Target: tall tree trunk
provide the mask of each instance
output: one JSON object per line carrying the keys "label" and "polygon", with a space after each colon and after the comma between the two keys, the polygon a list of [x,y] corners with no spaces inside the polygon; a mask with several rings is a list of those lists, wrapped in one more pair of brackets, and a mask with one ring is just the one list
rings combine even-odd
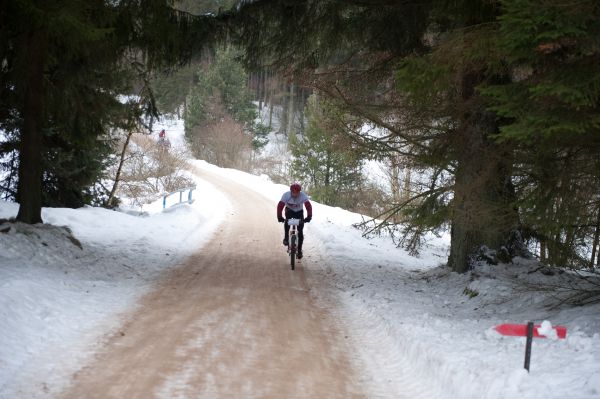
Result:
{"label": "tall tree trunk", "polygon": [[409,166],[404,166],[403,186],[401,198],[403,202],[408,201],[411,196],[410,187],[411,189],[411,170]]}
{"label": "tall tree trunk", "polygon": [[[401,202],[402,196],[400,184],[400,156],[396,154],[392,154],[390,158],[390,163],[389,178],[392,197],[392,201],[395,206]],[[400,223],[400,218],[398,217],[398,213],[393,214],[392,223]]]}
{"label": "tall tree trunk", "polygon": [[289,90],[289,104],[287,110],[287,124],[286,131],[289,137],[295,136],[294,125],[295,105],[296,101],[295,96],[295,86],[294,82],[291,82]]}
{"label": "tall tree trunk", "polygon": [[286,130],[288,125],[287,123],[288,111],[289,102],[287,98],[288,88],[284,82],[280,82],[278,91],[280,98],[278,98],[279,102],[281,106],[281,112],[279,120],[279,133],[283,134],[286,136],[288,135],[288,131]]}
{"label": "tall tree trunk", "polygon": [[263,106],[264,98],[264,77],[265,71],[263,67],[258,73],[258,108],[260,113],[261,113]]}
{"label": "tall tree trunk", "polygon": [[[600,203],[597,210],[597,217],[595,229],[594,237],[592,245],[592,252],[590,262],[590,268],[594,268],[596,265],[600,265],[600,254],[598,248],[600,241]],[[595,259],[598,252],[598,257],[599,261],[595,263]]]}
{"label": "tall tree trunk", "polygon": [[542,263],[546,263],[547,259],[546,258],[546,251],[547,253],[546,247],[546,243],[545,239],[541,239],[543,240],[540,240],[540,262]]}
{"label": "tall tree trunk", "polygon": [[494,250],[508,244],[511,234],[518,226],[517,213],[510,207],[514,195],[510,179],[510,164],[505,159],[503,150],[490,140],[488,136],[489,122],[481,121],[477,125],[468,127],[463,135],[464,145],[458,156],[459,163],[456,171],[452,215],[451,247],[449,265],[455,272],[465,272],[470,268],[474,255],[484,245]]}
{"label": "tall tree trunk", "polygon": [[[452,211],[451,247],[448,264],[456,272],[466,272],[472,265],[474,256],[483,245],[496,251],[505,245],[510,248],[509,241],[513,232],[518,228],[518,215],[511,205],[515,196],[511,180],[511,162],[508,151],[493,141],[490,136],[498,131],[494,115],[482,109],[475,110],[461,121],[461,125],[456,133],[457,140],[454,144],[458,163],[455,176],[454,195]],[[463,99],[468,100],[472,98],[478,80],[476,75],[465,75],[463,83]]]}
{"label": "tall tree trunk", "polygon": [[332,206],[333,202],[331,196],[331,182],[332,160],[332,155],[330,151],[327,151],[325,161],[325,173],[324,177],[325,199],[325,204]]}
{"label": "tall tree trunk", "polygon": [[308,96],[307,97],[306,89],[300,88],[298,91],[297,99],[296,103],[299,123],[299,131],[301,135],[304,135],[306,131],[305,120],[305,107]]}
{"label": "tall tree trunk", "polygon": [[[403,186],[402,191],[400,197],[400,202],[406,203],[411,197],[411,170],[409,166],[405,166],[404,169],[403,182]],[[396,215],[395,223],[400,223],[404,221],[400,216],[401,215]]]}
{"label": "tall tree trunk", "polygon": [[27,42],[27,48],[23,50],[26,61],[24,96],[24,105],[23,114],[24,118],[20,141],[19,181],[18,186],[18,200],[20,205],[16,220],[29,224],[42,223],[41,211],[42,207],[42,163],[43,117],[44,85],[45,39],[42,31],[34,31],[29,34]]}
{"label": "tall tree trunk", "polygon": [[108,198],[106,205],[113,208],[114,197],[115,198],[118,185],[120,181],[120,175],[121,175],[127,149],[133,133],[133,131],[128,131],[127,136],[121,152],[120,159],[116,174],[114,183]]}
{"label": "tall tree trunk", "polygon": [[274,105],[274,93],[273,82],[274,80],[271,72],[269,71],[266,78],[265,77],[266,93],[265,101],[269,106],[269,119],[268,126],[271,131],[272,128],[273,117]]}

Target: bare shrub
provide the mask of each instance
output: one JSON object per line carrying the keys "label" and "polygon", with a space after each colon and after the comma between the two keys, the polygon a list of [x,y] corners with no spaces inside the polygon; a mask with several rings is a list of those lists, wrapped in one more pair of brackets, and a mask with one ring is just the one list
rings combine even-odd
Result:
{"label": "bare shrub", "polygon": [[194,185],[193,180],[186,176],[187,159],[184,149],[172,148],[159,145],[156,141],[145,135],[137,134],[132,137],[132,141],[127,151],[118,191],[120,197],[128,198],[132,205],[140,206],[144,204],[159,199],[164,192],[171,192]]}
{"label": "bare shrub", "polygon": [[230,115],[223,115],[220,120],[205,126],[199,126],[194,128],[193,151],[197,156],[220,167],[233,168],[246,171],[250,171],[250,163],[252,155],[252,137],[244,131],[243,125],[236,122]]}

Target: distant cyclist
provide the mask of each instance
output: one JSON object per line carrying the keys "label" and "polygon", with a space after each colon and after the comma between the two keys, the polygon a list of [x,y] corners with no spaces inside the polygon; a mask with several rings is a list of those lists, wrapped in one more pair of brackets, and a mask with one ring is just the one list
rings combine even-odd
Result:
{"label": "distant cyclist", "polygon": [[168,148],[172,145],[171,144],[169,140],[166,136],[166,133],[164,129],[162,129],[159,133],[158,145],[162,147],[163,148]]}
{"label": "distant cyclist", "polygon": [[[277,206],[277,216],[278,222],[284,223],[284,234],[283,245],[288,246],[289,234],[290,227],[286,221],[289,219],[299,219],[300,223],[298,227],[298,247],[297,258],[302,259],[303,231],[304,223],[309,223],[312,218],[312,206],[307,195],[301,190],[301,185],[298,183],[293,183],[290,187],[290,191],[285,192],[282,197]],[[304,219],[303,211],[303,207],[306,207],[307,217]],[[285,218],[281,216],[285,206]]]}

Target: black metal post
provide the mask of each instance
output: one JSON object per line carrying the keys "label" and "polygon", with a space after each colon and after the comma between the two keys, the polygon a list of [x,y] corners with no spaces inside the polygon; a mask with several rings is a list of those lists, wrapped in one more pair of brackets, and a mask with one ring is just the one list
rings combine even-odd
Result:
{"label": "black metal post", "polygon": [[532,322],[528,322],[527,327],[525,358],[524,368],[529,372],[530,365],[531,353],[533,337],[534,323]]}

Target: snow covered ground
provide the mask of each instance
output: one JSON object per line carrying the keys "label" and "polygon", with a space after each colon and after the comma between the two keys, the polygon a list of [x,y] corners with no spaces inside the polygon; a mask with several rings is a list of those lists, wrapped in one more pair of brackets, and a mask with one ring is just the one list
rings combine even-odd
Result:
{"label": "snow covered ground", "polygon": [[[406,392],[413,397],[465,398],[600,398],[600,304],[582,307],[552,307],[581,282],[570,274],[558,273],[551,275],[534,260],[518,259],[511,265],[481,265],[474,271],[463,275],[455,274],[445,267],[449,242],[448,237],[430,237],[418,259],[394,246],[388,237],[365,239],[352,225],[363,220],[361,215],[315,203],[313,207],[315,215],[307,233],[307,250],[320,255],[303,264],[313,272],[315,280],[326,281],[331,295],[335,295],[344,305],[343,317],[356,336],[356,349],[370,367],[369,379],[374,397],[395,398]],[[525,324],[529,321],[564,326],[568,328],[567,339],[534,339],[529,374],[524,368],[525,338],[501,336],[492,327],[505,323]],[[268,179],[200,163],[204,166],[255,189],[276,202],[287,187],[269,183]],[[554,291],[547,291],[552,286],[565,287]]]}
{"label": "snow covered ground", "polygon": [[[557,301],[555,291],[532,290],[532,283],[567,286],[574,284],[569,273],[550,273],[532,261],[521,259],[512,265],[482,266],[461,276],[442,266],[447,258],[448,237],[430,237],[418,259],[397,248],[387,237],[364,238],[353,226],[362,216],[314,202],[314,219],[306,229],[305,259],[302,264],[315,288],[310,292],[325,306],[332,302],[342,303],[338,315],[355,347],[356,354],[368,368],[362,378],[372,397],[387,398],[600,398],[600,304],[574,308],[569,306],[548,307]],[[148,205],[140,215],[95,208],[43,210],[44,225],[31,226],[0,221],[0,399],[53,398],[109,332],[119,327],[120,315],[132,308],[165,268],[175,267],[184,257],[205,244],[228,212],[229,203],[213,186],[197,178],[196,202],[163,210],[160,202]],[[531,321],[567,326],[567,339],[534,339],[530,372],[523,369],[525,338],[500,336],[492,327],[506,322],[523,323]],[[268,178],[220,168],[195,160],[194,165],[219,173],[257,190],[276,204],[286,187],[271,183]],[[16,216],[16,204],[0,202],[0,220]]]}

